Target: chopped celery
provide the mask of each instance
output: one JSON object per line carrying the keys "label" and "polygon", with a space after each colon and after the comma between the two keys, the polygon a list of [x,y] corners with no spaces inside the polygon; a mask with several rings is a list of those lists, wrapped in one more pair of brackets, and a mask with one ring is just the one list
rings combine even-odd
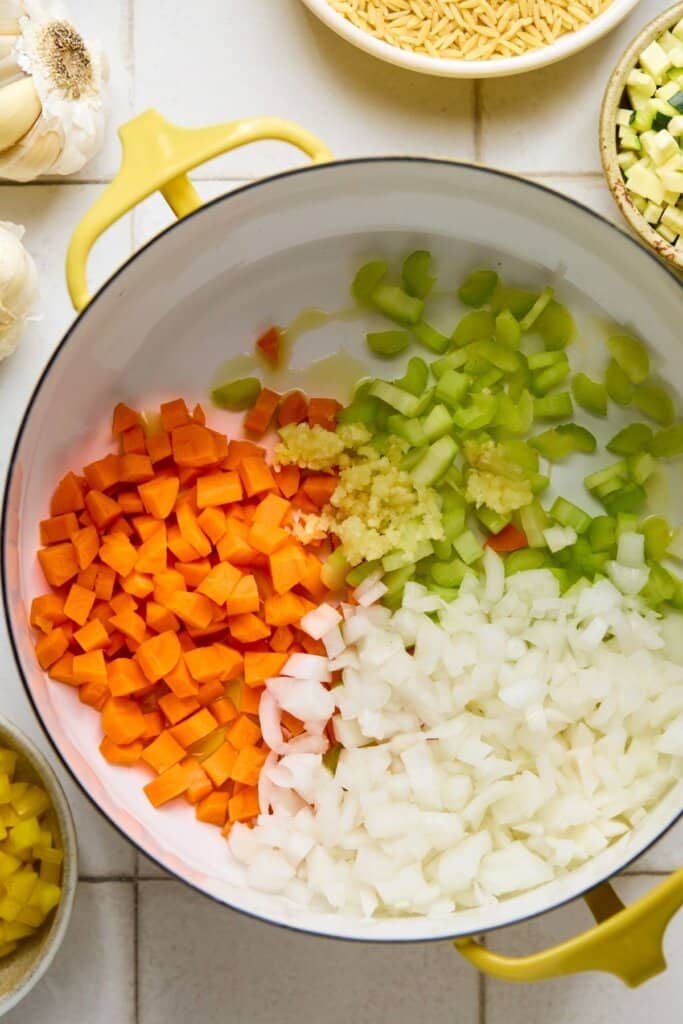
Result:
{"label": "chopped celery", "polygon": [[611,494],[621,489],[624,483],[624,478],[615,476],[594,487],[593,493],[595,497],[601,500]]}
{"label": "chopped celery", "polygon": [[535,501],[519,510],[519,514],[521,527],[531,548],[538,548],[546,546],[546,541],[544,536],[544,532],[548,525],[548,520],[547,515],[539,501]]}
{"label": "chopped celery", "polygon": [[404,376],[393,383],[416,396],[421,396],[427,387],[429,378],[429,368],[426,362],[422,359],[418,357],[414,357],[409,360]]}
{"label": "chopped celery", "polygon": [[642,342],[630,336],[613,336],[608,339],[607,346],[614,359],[632,383],[637,385],[645,381],[650,372],[649,356],[646,348]]}
{"label": "chopped celery", "polygon": [[469,530],[464,530],[453,542],[453,546],[456,552],[465,564],[470,565],[483,556],[483,547],[472,532]]}
{"label": "chopped celery", "polygon": [[467,406],[461,406],[454,411],[453,420],[456,426],[463,430],[472,431],[479,430],[491,423],[497,413],[498,403],[496,396],[481,393],[471,397]]}
{"label": "chopped celery", "polygon": [[646,383],[636,388],[633,397],[633,402],[640,411],[658,423],[665,427],[671,426],[674,420],[675,413],[673,401],[667,391],[662,386],[651,383]]}
{"label": "chopped celery", "polygon": [[596,439],[587,429],[575,424],[570,423],[551,428],[539,435],[529,440],[529,444],[539,451],[548,461],[560,461],[575,452],[593,453],[597,445]]}
{"label": "chopped celery", "polygon": [[542,337],[546,350],[557,350],[565,348],[572,339],[574,332],[574,322],[569,310],[552,298],[535,322],[535,329]]}
{"label": "chopped celery", "polygon": [[432,260],[431,253],[425,250],[417,250],[409,255],[405,260],[402,269],[402,281],[403,287],[408,294],[419,299],[424,299],[430,292],[436,280],[430,273]]}
{"label": "chopped celery", "polygon": [[531,354],[527,356],[527,363],[530,370],[534,371],[541,370],[560,362],[568,362],[566,354],[563,351],[555,350],[549,351],[542,351]]}
{"label": "chopped celery", "polygon": [[505,572],[508,577],[519,572],[533,570],[541,568],[546,564],[546,553],[537,548],[528,548],[519,550],[506,555],[504,560]]}
{"label": "chopped celery", "polygon": [[503,371],[493,367],[484,374],[476,378],[472,386],[472,392],[474,393],[485,390],[495,389],[500,382],[504,380],[505,375]]}
{"label": "chopped celery", "polygon": [[554,293],[552,287],[545,287],[527,313],[521,318],[520,325],[522,331],[526,331],[530,330],[549,303],[553,297]]}
{"label": "chopped celery", "polygon": [[430,569],[430,576],[438,586],[450,588],[459,586],[468,571],[468,567],[466,563],[457,557],[449,561],[436,561],[431,564]]}
{"label": "chopped celery", "polygon": [[623,370],[614,359],[611,359],[606,370],[605,381],[606,390],[610,399],[616,403],[623,406],[630,404],[633,398],[633,386],[629,378]]}
{"label": "chopped celery", "polygon": [[474,354],[480,355],[495,367],[507,373],[515,372],[522,364],[523,356],[513,349],[492,340],[482,340],[470,346],[470,351]]}
{"label": "chopped celery", "polygon": [[445,561],[451,558],[453,553],[453,547],[451,541],[447,539],[442,540],[437,540],[433,541],[433,549],[435,558],[441,561]]}
{"label": "chopped celery", "polygon": [[241,411],[251,408],[260,394],[262,387],[260,380],[255,377],[248,377],[229,382],[214,388],[211,393],[211,398],[214,404],[220,408],[232,411]]}
{"label": "chopped celery", "polygon": [[494,314],[498,313],[507,308],[518,321],[525,316],[533,306],[539,294],[520,289],[499,284],[493,294],[490,301],[491,308]]}
{"label": "chopped celery", "polygon": [[411,473],[411,478],[415,487],[423,487],[430,486],[437,481],[452,463],[458,451],[458,445],[452,437],[444,436],[432,443],[426,450],[422,458],[413,469]]}
{"label": "chopped celery", "polygon": [[571,578],[567,569],[555,566],[550,566],[549,570],[555,577],[558,581],[560,589],[560,593],[563,595],[567,591],[571,584]]}
{"label": "chopped celery", "polygon": [[352,399],[354,402],[358,400],[367,398],[370,394],[370,390],[376,379],[372,377],[364,377],[356,381],[352,388]]}
{"label": "chopped celery", "polygon": [[409,346],[411,339],[410,333],[406,331],[393,330],[378,332],[371,332],[367,334],[366,338],[368,346],[374,354],[384,358],[396,356],[402,352]]}
{"label": "chopped celery", "polygon": [[551,553],[555,554],[577,544],[577,533],[572,527],[554,526],[545,530],[543,534],[543,538]]}
{"label": "chopped celery", "polygon": [[408,566],[414,567],[414,564],[424,558],[431,556],[433,552],[433,547],[431,541],[422,539],[410,553],[403,551],[397,551],[391,552],[383,557],[382,562],[382,567],[385,572],[391,572],[397,569],[404,568]]}
{"label": "chopped celery", "polygon": [[[453,426],[451,415],[446,406],[442,404],[436,404],[422,421],[422,428],[424,435],[428,441],[433,441],[450,432]],[[438,398],[438,387],[435,392]]]}
{"label": "chopped celery", "polygon": [[388,594],[399,590],[401,595],[405,584],[413,579],[415,569],[414,565],[409,565],[385,573],[382,580],[387,589]]}
{"label": "chopped celery", "polygon": [[458,348],[476,341],[489,339],[493,337],[495,328],[495,323],[493,315],[489,311],[479,310],[467,314],[461,319],[452,335],[452,340]]}
{"label": "chopped celery", "polygon": [[644,423],[634,422],[620,430],[606,445],[607,450],[615,454],[624,455],[631,455],[647,449],[651,444],[653,437],[653,430]]}
{"label": "chopped celery", "polygon": [[489,532],[493,534],[500,533],[510,521],[509,517],[501,515],[484,506],[475,510],[476,517]]}
{"label": "chopped celery", "polygon": [[322,567],[321,574],[322,583],[330,590],[335,591],[343,587],[346,580],[346,577],[351,568],[347,560],[343,548],[340,546],[327,557]]}
{"label": "chopped celery", "polygon": [[564,419],[573,415],[573,405],[569,392],[561,392],[561,393],[534,399],[534,414],[535,418],[544,419]]}
{"label": "chopped celery", "polygon": [[522,393],[530,388],[531,380],[531,374],[527,365],[522,365],[515,373],[511,374],[508,380],[508,396],[514,401],[518,401]]}
{"label": "chopped celery", "polygon": [[547,395],[550,391],[564,381],[569,374],[570,366],[566,358],[532,374],[532,379],[531,390],[535,396],[540,397]]}
{"label": "chopped celery", "polygon": [[464,530],[466,521],[466,510],[464,506],[461,508],[454,508],[444,512],[442,515],[442,524],[445,535],[451,541],[455,540]]}
{"label": "chopped celery", "polygon": [[607,392],[605,386],[600,382],[592,380],[584,372],[575,375],[572,381],[572,393],[577,404],[594,415],[603,417],[607,415]]}
{"label": "chopped celery", "polygon": [[577,534],[584,534],[590,525],[591,518],[587,513],[577,506],[562,497],[558,497],[553,504],[550,510],[550,516],[563,526],[570,527],[575,530]]}
{"label": "chopped celery", "polygon": [[394,285],[380,284],[372,291],[371,300],[377,309],[389,318],[401,324],[409,325],[415,325],[421,320],[424,304],[423,300],[410,296],[403,289]]}
{"label": "chopped celery", "polygon": [[534,408],[532,396],[527,390],[523,390],[515,402],[508,394],[503,393],[499,396],[498,409],[494,421],[494,425],[502,428],[509,433],[518,434],[526,434],[532,426],[534,415]]}
{"label": "chopped celery", "polygon": [[435,379],[439,380],[448,370],[461,368],[465,363],[467,358],[466,353],[459,351],[453,351],[434,361],[431,365],[431,370]]}
{"label": "chopped celery", "polygon": [[496,341],[509,347],[515,349],[519,347],[521,336],[521,329],[518,321],[508,309],[504,309],[496,316],[495,321],[494,335]]}
{"label": "chopped celery", "polygon": [[388,424],[390,432],[406,441],[413,447],[419,447],[427,444],[428,440],[424,433],[423,427],[418,419],[404,417],[399,414],[394,414],[389,417]]}
{"label": "chopped celery", "polygon": [[337,413],[337,423],[341,424],[358,423],[373,424],[377,415],[379,404],[377,400],[371,397],[367,397],[353,402],[348,406]]}
{"label": "chopped celery", "polygon": [[451,343],[450,338],[442,334],[424,321],[421,321],[413,326],[413,331],[418,341],[433,352],[440,354],[444,353],[449,347]]}
{"label": "chopped celery", "polygon": [[435,391],[436,400],[444,403],[452,408],[459,406],[470,388],[471,382],[471,378],[465,374],[461,373],[456,370],[451,369],[446,371],[439,379]]}
{"label": "chopped celery", "polygon": [[489,301],[495,290],[498,283],[498,276],[495,271],[487,270],[474,270],[466,277],[458,291],[458,296],[463,304],[476,308],[481,307]]}
{"label": "chopped celery", "polygon": [[349,571],[346,577],[347,584],[352,587],[357,587],[369,576],[378,569],[381,568],[381,560],[373,560],[364,562],[356,566]]}
{"label": "chopped celery", "polygon": [[386,381],[376,380],[370,390],[371,395],[379,399],[397,411],[408,417],[418,415],[418,410],[421,400],[415,396],[391,383]]}
{"label": "chopped celery", "polygon": [[538,495],[544,492],[550,484],[550,478],[546,475],[539,473],[532,473],[529,478],[529,482],[531,489],[533,495]]}
{"label": "chopped celery", "polygon": [[646,500],[647,495],[644,489],[641,485],[634,483],[629,483],[601,499],[606,511],[611,515],[615,515],[622,512],[639,512]]}
{"label": "chopped celery", "polygon": [[447,471],[441,482],[442,485],[459,493],[460,488],[462,487],[463,479],[463,475],[460,468],[454,465],[452,465]]}
{"label": "chopped celery", "polygon": [[370,304],[372,295],[387,273],[387,263],[382,260],[368,262],[360,267],[355,276],[351,288],[352,296],[362,305]]}
{"label": "chopped celery", "polygon": [[644,484],[656,469],[656,464],[654,458],[648,452],[642,452],[627,459],[630,478],[637,484]]}
{"label": "chopped celery", "polygon": [[668,522],[664,517],[653,515],[645,519],[640,525],[640,531],[644,536],[646,558],[658,561],[664,557],[673,539],[673,532]]}
{"label": "chopped celery", "polygon": [[593,551],[598,552],[609,552],[615,547],[617,538],[616,533],[616,521],[612,516],[602,515],[592,519],[587,532],[587,537]]}
{"label": "chopped celery", "polygon": [[526,471],[531,472],[536,472],[539,467],[539,460],[538,453],[525,441],[513,439],[501,443],[506,457],[512,462]]}
{"label": "chopped celery", "polygon": [[616,515],[616,534],[617,540],[625,533],[631,533],[638,532],[638,526],[639,520],[638,516],[632,513],[621,512]]}
{"label": "chopped celery", "polygon": [[399,465],[400,469],[408,473],[413,469],[422,458],[424,453],[423,448],[413,448],[400,458]]}
{"label": "chopped celery", "polygon": [[650,571],[648,580],[640,593],[644,600],[653,607],[657,607],[663,603],[670,600],[675,596],[677,581],[663,566],[656,562],[650,562],[649,567]]}
{"label": "chopped celery", "polygon": [[620,460],[590,474],[584,478],[584,484],[589,491],[596,491],[601,485],[614,479],[623,479],[628,474],[628,467],[625,460]]}
{"label": "chopped celery", "polygon": [[444,602],[453,602],[459,595],[459,589],[455,587],[446,587],[440,586],[435,583],[429,583],[428,581],[427,585],[429,588],[430,592],[441,598]]}
{"label": "chopped celery", "polygon": [[650,451],[655,457],[662,458],[671,458],[683,454],[683,423],[676,423],[658,432],[652,439],[650,446]]}

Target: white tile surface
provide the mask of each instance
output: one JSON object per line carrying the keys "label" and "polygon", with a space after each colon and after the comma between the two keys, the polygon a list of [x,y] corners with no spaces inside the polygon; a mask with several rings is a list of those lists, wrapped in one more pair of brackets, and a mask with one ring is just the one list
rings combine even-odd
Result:
{"label": "white tile surface", "polygon": [[[485,1021],[489,1024],[610,1024],[639,1024],[647,1019],[662,1024],[678,1024],[681,1019],[681,964],[683,960],[683,915],[679,914],[670,925],[666,936],[665,951],[670,966],[668,971],[635,990],[629,990],[617,979],[609,975],[595,972],[567,978],[550,980],[539,984],[511,986],[502,982],[486,980]],[[593,920],[586,908],[579,901],[569,907],[508,930],[500,936],[490,937],[488,945],[499,952],[519,956],[558,943],[586,929]],[[626,903],[653,886],[653,880],[630,878],[619,881],[619,894]]]}
{"label": "white tile surface", "polygon": [[[50,970],[21,1004],[3,1018],[4,1024],[135,1024],[134,961],[134,887],[132,883],[81,883],[77,891],[73,915],[68,932]],[[169,1015],[166,1024],[176,1019]]]}
{"label": "white tile surface", "polygon": [[[295,0],[195,0],[190,18],[183,0],[146,0],[135,7],[136,108],[156,106],[171,120],[194,126],[263,114],[293,119],[324,140],[336,156],[399,153],[414,153],[467,158],[473,156],[472,83],[434,79],[413,74],[376,61],[345,43],[314,18]],[[204,176],[250,177],[270,173],[300,161],[281,145],[261,144],[219,159]],[[211,25],[211,32],[201,32],[201,25]],[[164,26],[163,42],[160,46],[160,25]]]}
{"label": "white tile surface", "polygon": [[524,172],[559,171],[570,173],[600,170],[598,146],[598,113],[604,89],[610,74],[628,43],[644,24],[666,6],[658,0],[643,0],[620,27],[607,37],[568,60],[530,74],[487,81],[480,86],[483,118],[481,160],[497,167]]}
{"label": "white tile surface", "polygon": [[[192,1019],[208,1024],[229,1020],[233,1024],[300,1024],[323,1020],[328,1024],[442,1024],[475,1024],[478,1014],[476,974],[458,958],[449,943],[386,947],[323,940],[277,929],[224,909],[175,882],[143,882],[139,883],[140,1024],[159,1024]],[[163,965],[173,963],[173,970],[163,971]]]}

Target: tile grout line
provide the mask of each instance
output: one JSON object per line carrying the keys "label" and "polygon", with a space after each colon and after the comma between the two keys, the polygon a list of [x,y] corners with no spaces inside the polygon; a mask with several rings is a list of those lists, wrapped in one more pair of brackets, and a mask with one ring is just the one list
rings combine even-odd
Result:
{"label": "tile grout line", "polygon": [[486,976],[481,970],[478,974],[478,1024],[486,1024]]}
{"label": "tile grout line", "polygon": [[141,1017],[140,980],[139,932],[140,902],[140,891],[137,877],[134,882],[134,920],[133,953],[134,960],[133,969],[134,995],[134,1018],[135,1024],[140,1024]]}

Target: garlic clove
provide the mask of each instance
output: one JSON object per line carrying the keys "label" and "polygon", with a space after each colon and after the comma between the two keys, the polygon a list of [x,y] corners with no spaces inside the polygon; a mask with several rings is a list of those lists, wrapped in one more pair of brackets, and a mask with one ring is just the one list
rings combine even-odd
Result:
{"label": "garlic clove", "polygon": [[0,36],[0,87],[16,78],[23,77],[25,73],[18,63],[15,48],[17,37],[13,36]]}
{"label": "garlic clove", "polygon": [[0,90],[0,152],[16,144],[29,130],[41,115],[42,107],[32,76],[26,76],[3,86]]}
{"label": "garlic clove", "polygon": [[17,225],[0,221],[0,362],[16,349],[24,323],[34,304],[37,296],[37,278],[35,264],[21,242],[25,230]]}
{"label": "garlic clove", "polygon": [[0,153],[0,179],[5,178],[20,182],[29,182],[41,175],[50,174],[63,149],[63,135],[59,129],[47,129],[39,120],[16,145]]}

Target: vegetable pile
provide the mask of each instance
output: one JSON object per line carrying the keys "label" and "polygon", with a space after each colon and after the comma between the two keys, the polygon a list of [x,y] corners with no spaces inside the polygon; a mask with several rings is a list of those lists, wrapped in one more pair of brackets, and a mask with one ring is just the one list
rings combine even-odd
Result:
{"label": "vegetable pile", "polygon": [[48,795],[42,787],[22,778],[22,767],[17,751],[0,746],[0,960],[14,951],[21,941],[31,936],[40,927],[60,901],[63,854],[58,825]]}
{"label": "vegetable pile", "polygon": [[626,85],[626,98],[629,104],[617,110],[618,161],[633,203],[646,220],[665,241],[679,249],[683,249],[683,207],[681,203],[683,182],[683,19],[669,31],[665,31],[641,53],[637,65],[629,74]]}

